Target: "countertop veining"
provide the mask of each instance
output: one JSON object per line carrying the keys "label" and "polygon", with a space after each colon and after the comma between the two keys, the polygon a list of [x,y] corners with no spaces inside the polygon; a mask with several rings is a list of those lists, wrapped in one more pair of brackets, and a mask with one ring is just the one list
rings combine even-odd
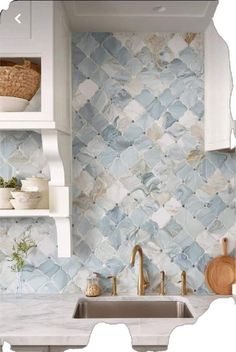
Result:
{"label": "countertop veining", "polygon": [[221,297],[216,295],[202,296],[149,296],[138,297],[136,296],[119,296],[115,297],[103,296],[95,299],[100,300],[125,300],[129,299],[156,300],[178,300],[186,302],[193,314],[195,318],[179,318],[167,319],[163,318],[139,319],[73,319],[73,315],[78,299],[83,297],[81,295],[71,294],[50,294],[40,295],[34,294],[32,295],[27,295],[17,298],[13,295],[1,295],[0,300],[0,342],[6,341],[13,345],[51,345],[82,346],[87,344],[92,330],[96,323],[100,322],[121,323],[125,323],[128,327],[132,337],[132,341],[133,345],[167,345],[171,331],[177,326],[188,323],[192,323],[208,309],[210,303],[214,300]]}

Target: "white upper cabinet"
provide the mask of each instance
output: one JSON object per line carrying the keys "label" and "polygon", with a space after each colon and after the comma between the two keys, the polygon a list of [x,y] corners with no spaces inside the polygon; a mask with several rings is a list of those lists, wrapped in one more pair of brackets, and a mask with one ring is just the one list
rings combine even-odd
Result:
{"label": "white upper cabinet", "polygon": [[12,113],[0,113],[0,129],[56,129],[66,133],[71,133],[70,114],[70,89],[71,65],[70,40],[71,36],[63,6],[60,1],[18,1],[12,2],[8,11],[3,11],[1,16],[0,33],[1,42],[0,47],[0,58],[14,61],[14,59],[27,58],[34,62],[41,64],[41,82],[40,99],[41,103],[37,111],[31,111]]}
{"label": "white upper cabinet", "polygon": [[11,210],[7,211],[0,210],[0,216],[4,217],[27,216],[50,216],[54,218],[57,230],[58,250],[58,256],[67,257],[71,255],[71,160],[72,153],[71,132],[71,35],[63,5],[61,1],[16,1],[11,3],[9,10],[2,13],[0,27],[0,59],[16,62],[25,58],[41,66],[41,88],[25,112],[0,112],[0,130],[35,130],[41,133],[43,151],[47,159],[50,173],[49,192],[49,209],[24,211]]}
{"label": "white upper cabinet", "polygon": [[218,33],[212,21],[205,33],[205,123],[205,151],[226,150],[234,148],[235,147],[232,136],[234,127],[234,122],[231,117],[230,102],[232,87],[232,77],[230,67],[229,49],[225,41]]}

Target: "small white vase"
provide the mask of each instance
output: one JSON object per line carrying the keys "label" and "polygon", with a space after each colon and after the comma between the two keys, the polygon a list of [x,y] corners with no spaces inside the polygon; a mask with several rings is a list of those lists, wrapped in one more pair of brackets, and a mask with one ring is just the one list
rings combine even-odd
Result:
{"label": "small white vase", "polygon": [[11,192],[15,190],[14,188],[0,188],[0,209],[12,209],[13,207],[11,203],[10,202],[11,197],[12,199]]}

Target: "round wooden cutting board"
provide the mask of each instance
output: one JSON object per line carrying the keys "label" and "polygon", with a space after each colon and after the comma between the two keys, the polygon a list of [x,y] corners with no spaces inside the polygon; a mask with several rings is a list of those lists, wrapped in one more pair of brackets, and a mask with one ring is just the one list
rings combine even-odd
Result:
{"label": "round wooden cutting board", "polygon": [[208,264],[205,271],[205,279],[207,284],[212,291],[217,294],[224,295],[232,295],[232,285],[236,280],[236,259],[227,255],[228,249],[227,251],[228,239],[224,238],[222,242],[223,251],[223,255],[215,258],[211,261]]}

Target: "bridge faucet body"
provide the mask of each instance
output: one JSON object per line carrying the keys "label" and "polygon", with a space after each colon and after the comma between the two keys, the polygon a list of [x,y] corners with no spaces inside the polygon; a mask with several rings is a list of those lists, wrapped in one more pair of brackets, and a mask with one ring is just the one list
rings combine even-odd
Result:
{"label": "bridge faucet body", "polygon": [[149,283],[145,280],[144,276],[143,267],[143,251],[140,245],[135,245],[132,251],[131,259],[130,262],[131,266],[134,266],[135,262],[136,254],[138,253],[140,257],[139,265],[138,284],[137,290],[137,294],[141,296],[141,295],[145,295],[145,287],[146,289],[149,285]]}

